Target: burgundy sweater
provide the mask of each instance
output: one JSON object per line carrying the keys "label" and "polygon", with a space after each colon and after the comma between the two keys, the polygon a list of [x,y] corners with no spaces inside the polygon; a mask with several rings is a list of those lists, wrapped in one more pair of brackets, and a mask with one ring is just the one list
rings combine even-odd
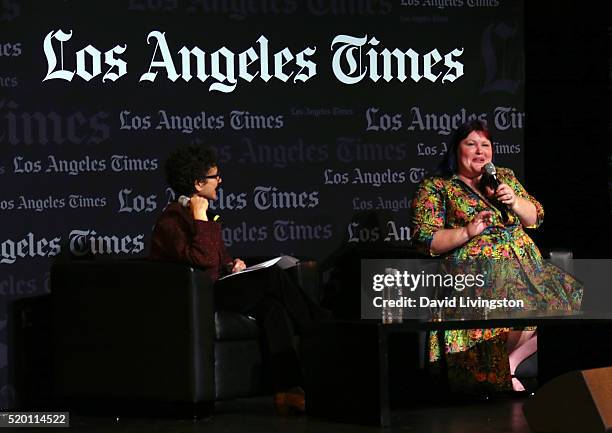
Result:
{"label": "burgundy sweater", "polygon": [[227,252],[221,234],[221,226],[218,222],[194,220],[191,209],[184,207],[177,203],[170,203],[160,216],[153,230],[152,243],[150,254],[150,258],[157,260],[164,260],[185,262],[206,269],[213,280],[217,280],[228,264],[232,263],[233,259]]}

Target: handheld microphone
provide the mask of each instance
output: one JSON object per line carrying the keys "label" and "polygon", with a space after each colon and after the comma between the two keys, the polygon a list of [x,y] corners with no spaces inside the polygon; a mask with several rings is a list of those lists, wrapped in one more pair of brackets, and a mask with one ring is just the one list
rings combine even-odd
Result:
{"label": "handheld microphone", "polygon": [[484,170],[488,176],[492,185],[496,190],[498,186],[502,183],[498,180],[495,166],[490,162],[484,165]]}
{"label": "handheld microphone", "polygon": [[[496,190],[501,183],[497,177],[496,169],[493,163],[490,162],[484,165],[484,170],[488,176],[488,180],[491,186]],[[508,212],[510,210],[509,206],[498,202],[497,199],[494,200],[501,205],[500,210],[504,221],[507,222],[509,217]]]}
{"label": "handheld microphone", "polygon": [[[181,206],[186,207],[190,207],[190,197],[184,196],[186,195],[181,195],[177,200],[177,201]],[[218,214],[217,214],[210,218],[213,221],[218,221],[220,217]]]}
{"label": "handheld microphone", "polygon": [[177,201],[181,206],[186,207],[190,207],[190,198],[184,195],[181,195],[177,200]]}

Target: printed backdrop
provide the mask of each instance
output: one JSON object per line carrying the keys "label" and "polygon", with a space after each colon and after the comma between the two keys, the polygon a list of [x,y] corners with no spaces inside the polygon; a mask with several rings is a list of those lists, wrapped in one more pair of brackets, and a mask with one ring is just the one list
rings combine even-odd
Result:
{"label": "printed backdrop", "polygon": [[234,1],[206,0],[134,0],[112,3],[50,0],[36,3],[5,0],[0,1],[0,228],[0,293],[1,297],[0,404],[10,405],[15,396],[7,366],[12,352],[6,341],[6,306],[11,300],[49,293],[49,266],[57,256],[146,256],[154,220],[175,194],[165,186],[163,164],[166,156],[178,146],[191,143],[215,147],[224,179],[213,209],[222,216],[224,240],[234,256],[291,254],[323,260],[345,246],[370,243],[409,245],[409,201],[419,181],[440,162],[454,127],[474,116],[488,121],[492,130],[496,164],[510,167],[523,179],[524,78],[523,3],[516,0],[292,0]]}

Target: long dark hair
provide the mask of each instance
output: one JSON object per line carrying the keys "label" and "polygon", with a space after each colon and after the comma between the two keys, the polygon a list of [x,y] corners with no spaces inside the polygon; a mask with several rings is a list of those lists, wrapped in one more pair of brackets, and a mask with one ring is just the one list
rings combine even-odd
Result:
{"label": "long dark hair", "polygon": [[450,177],[456,173],[458,169],[457,160],[457,154],[460,142],[466,138],[472,131],[480,131],[486,138],[490,140],[490,135],[486,120],[474,119],[466,122],[459,126],[453,135],[447,152],[445,155],[443,160],[437,168],[434,174],[438,176],[446,177]]}

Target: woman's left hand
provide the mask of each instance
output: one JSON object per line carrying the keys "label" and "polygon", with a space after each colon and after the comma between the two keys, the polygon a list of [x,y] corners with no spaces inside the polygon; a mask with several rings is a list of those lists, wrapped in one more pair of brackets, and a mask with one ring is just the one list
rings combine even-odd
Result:
{"label": "woman's left hand", "polygon": [[495,192],[495,196],[499,201],[507,206],[511,209],[513,209],[517,201],[516,195],[513,189],[505,183],[501,183],[497,188]]}
{"label": "woman's left hand", "polygon": [[236,258],[235,260],[234,258],[233,266],[231,272],[231,273],[235,273],[243,270],[246,269],[246,266],[244,262],[240,259]]}

